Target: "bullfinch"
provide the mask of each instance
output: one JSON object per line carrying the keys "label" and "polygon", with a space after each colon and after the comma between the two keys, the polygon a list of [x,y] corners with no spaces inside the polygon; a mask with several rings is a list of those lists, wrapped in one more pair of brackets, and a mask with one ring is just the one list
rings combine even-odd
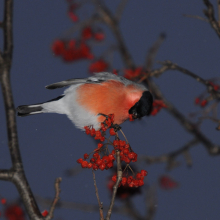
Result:
{"label": "bullfinch", "polygon": [[85,126],[92,126],[96,130],[100,129],[102,123],[105,119],[104,115],[114,114],[114,123],[119,125],[129,118],[130,113],[134,119],[142,117],[151,114],[153,99],[152,95],[145,86],[131,81],[121,76],[118,76],[114,74],[105,72],[100,73],[97,73],[93,76],[81,79],[71,79],[46,86],[47,89],[55,89],[70,86],[64,92],[64,94],[54,99],[43,103],[31,105],[22,105],[17,108],[18,116],[26,116],[41,113],[53,113],[66,114],[69,119],[74,123],[76,127],[83,130]]}

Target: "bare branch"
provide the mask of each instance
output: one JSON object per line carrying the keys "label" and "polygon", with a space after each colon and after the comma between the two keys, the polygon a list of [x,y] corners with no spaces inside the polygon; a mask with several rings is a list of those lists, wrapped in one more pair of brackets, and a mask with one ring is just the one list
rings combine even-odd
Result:
{"label": "bare branch", "polygon": [[150,71],[152,69],[155,58],[156,55],[161,45],[165,39],[166,38],[166,34],[165,33],[161,33],[157,40],[153,45],[154,46],[151,46],[147,54],[145,64],[145,68],[144,66],[145,71]]}
{"label": "bare branch", "polygon": [[146,202],[147,210],[147,214],[146,218],[143,219],[148,220],[149,220],[153,219],[156,212],[157,207],[156,204],[157,203],[156,200],[157,200],[156,197],[156,188],[155,186],[151,186],[147,189]]}
{"label": "bare branch", "polygon": [[208,92],[212,94],[213,98],[218,99],[220,98],[220,92],[215,90],[213,86],[214,85],[211,85],[209,80],[206,80],[192,72],[171,62],[172,61],[166,61],[162,62],[158,62],[164,66],[159,69],[155,70],[151,72],[150,76],[155,76],[157,77],[164,72],[168,70],[177,70],[193,78],[198,82],[202,83],[203,84],[207,87]]}
{"label": "bare branch", "polygon": [[153,93],[156,98],[159,99],[163,100],[167,107],[167,108],[164,109],[166,110],[175,117],[188,132],[194,135],[194,137],[200,141],[206,148],[209,154],[212,155],[219,155],[220,153],[220,148],[218,145],[214,144],[198,129],[197,125],[193,123],[184,117],[184,115],[180,112],[169,102],[163,96],[161,92],[154,82],[153,81],[147,82],[150,89]]}
{"label": "bare branch", "polygon": [[103,211],[103,206],[102,202],[101,202],[99,197],[98,190],[96,183],[95,175],[94,170],[92,170],[94,183],[96,196],[98,201],[99,206],[100,218],[102,220],[104,220]]}
{"label": "bare branch", "polygon": [[120,20],[124,9],[128,1],[129,0],[121,0],[121,1],[118,6],[115,13],[115,17],[118,22]]}
{"label": "bare branch", "polygon": [[140,161],[143,160],[147,163],[150,164],[157,163],[161,163],[166,162],[167,164],[167,168],[169,169],[174,168],[172,167],[176,165],[174,162],[175,158],[182,154],[185,158],[188,166],[191,166],[191,160],[189,160],[189,157],[185,153],[189,151],[189,149],[193,147],[199,143],[199,141],[195,139],[194,139],[190,141],[189,142],[179,149],[175,151],[171,152],[167,154],[164,154],[160,156],[154,156],[156,157],[150,156],[141,156],[139,159]]}
{"label": "bare branch", "polygon": [[183,14],[184,17],[187,17],[196,19],[204,21],[208,23],[210,22],[206,19],[197,15],[195,15]]}
{"label": "bare branch", "polygon": [[122,59],[126,67],[130,69],[134,69],[135,67],[135,65],[131,56],[129,52],[126,47],[125,42],[123,38],[118,25],[118,21],[116,19],[111,13],[107,7],[105,6],[103,2],[99,0],[95,0],[97,6],[97,10],[99,11],[100,16],[105,24],[110,27],[117,41],[118,47],[121,54]]}
{"label": "bare branch", "polygon": [[203,11],[205,15],[208,19],[210,24],[217,34],[220,39],[220,28],[219,24],[216,20],[214,14],[214,10],[213,6],[210,2],[209,0],[203,0],[203,1],[207,8],[208,9]]}
{"label": "bare branch", "polygon": [[48,214],[46,218],[44,219],[49,220],[53,218],[53,215],[55,208],[56,205],[59,200],[59,195],[61,190],[60,188],[60,184],[62,180],[63,179],[59,177],[59,179],[58,177],[55,181],[55,196],[50,209]]}
{"label": "bare branch", "polygon": [[116,154],[117,170],[117,180],[113,188],[112,199],[108,210],[107,215],[105,219],[108,220],[110,219],[114,203],[118,187],[122,179],[122,171],[121,164],[120,155],[120,151],[118,150],[116,150]]}

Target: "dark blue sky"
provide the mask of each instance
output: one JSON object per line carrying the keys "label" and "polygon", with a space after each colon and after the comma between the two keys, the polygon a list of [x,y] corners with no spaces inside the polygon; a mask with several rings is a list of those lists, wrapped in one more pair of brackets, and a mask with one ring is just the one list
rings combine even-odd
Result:
{"label": "dark blue sky", "polygon": [[[205,7],[202,1],[159,0],[151,1],[141,0],[137,1],[129,1],[122,17],[120,27],[127,46],[137,66],[143,65],[147,51],[162,31],[168,36],[157,54],[156,60],[170,60],[184,67],[205,78],[218,77],[220,68],[219,59],[219,39],[208,23],[195,19],[183,17],[183,14],[189,14],[203,16],[202,12]],[[64,36],[64,32],[74,25],[66,15],[67,5],[65,1],[34,0],[30,1],[14,1],[14,49],[11,79],[15,105],[32,104],[49,100],[62,94],[63,89],[51,91],[44,89],[45,85],[74,77],[79,78],[88,77],[88,61],[66,64],[52,55],[50,47],[54,39]],[[20,148],[27,177],[34,194],[44,197],[54,197],[54,188],[53,184],[56,177],[62,177],[61,190],[61,200],[92,204],[97,204],[91,170],[85,170],[76,176],[69,178],[65,176],[65,170],[77,166],[76,160],[94,149],[94,142],[80,130],[76,129],[66,116],[54,114],[44,114],[17,119]],[[219,186],[220,182],[219,171],[220,162],[219,157],[210,157],[202,144],[190,150],[193,161],[192,169],[187,168],[183,156],[178,157],[182,166],[169,172],[165,171],[165,164],[148,165],[142,164],[139,169],[146,169],[149,173],[147,179],[149,184],[157,184],[158,176],[165,173],[170,175],[180,183],[180,187],[172,191],[165,191],[158,189],[156,220],[164,219],[193,220],[219,219],[220,212],[219,208],[220,196]],[[122,127],[136,153],[140,155],[160,155],[178,149],[191,140],[192,136],[186,132],[173,117],[163,110],[156,117],[147,117],[140,122],[125,122]],[[165,73],[159,78],[155,80],[168,100],[172,101],[184,115],[201,109],[194,105],[194,98],[206,89],[191,78],[176,71],[170,71]],[[0,161],[0,168],[10,168],[10,159],[7,146],[4,109],[3,103],[0,107],[0,142],[1,146]],[[62,217],[62,219],[97,219],[100,214],[66,209],[56,209],[55,218]],[[106,177],[110,175],[109,171],[96,172],[100,196],[105,205],[109,205],[109,194],[105,186],[106,182]],[[15,199],[18,194],[12,183],[0,182],[0,195],[10,200]],[[219,132],[215,130],[215,124],[206,120],[200,129],[214,142],[219,143]],[[105,42],[93,47],[95,52],[99,56],[106,45],[115,41],[113,37],[109,31]],[[135,203],[140,212],[144,212],[145,205],[142,196],[135,198]],[[116,69],[124,68],[120,56],[116,55],[112,66]],[[79,15],[80,19],[88,18],[93,6],[89,5]],[[108,1],[110,8],[114,10],[119,1]],[[126,217],[112,214],[112,219],[124,219]],[[2,9],[3,1],[0,1],[0,19],[2,16]],[[40,206],[42,210],[49,208]],[[0,96],[0,103],[2,103],[2,96]],[[156,63],[154,67],[160,67]],[[0,41],[2,46],[2,35]]]}

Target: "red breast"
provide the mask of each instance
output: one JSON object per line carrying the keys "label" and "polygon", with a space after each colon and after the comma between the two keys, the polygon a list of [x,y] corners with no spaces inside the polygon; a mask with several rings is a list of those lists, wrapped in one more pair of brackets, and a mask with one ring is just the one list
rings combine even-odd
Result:
{"label": "red breast", "polygon": [[[120,124],[130,117],[128,112],[131,107],[137,102],[138,102],[142,95],[143,91],[136,87],[132,85],[125,86],[124,84],[118,81],[110,80],[100,84],[84,84],[78,87],[77,92],[77,102],[88,111],[96,115],[100,113],[108,115],[109,114],[115,114],[115,123]],[[102,115],[98,119],[100,123],[105,119]]]}

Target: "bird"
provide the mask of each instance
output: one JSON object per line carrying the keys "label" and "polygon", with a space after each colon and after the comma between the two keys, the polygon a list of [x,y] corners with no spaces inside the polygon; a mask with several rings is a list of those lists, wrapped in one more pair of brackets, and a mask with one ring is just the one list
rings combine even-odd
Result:
{"label": "bird", "polygon": [[51,84],[44,88],[51,90],[64,87],[68,87],[61,96],[43,103],[28,105],[22,105],[17,107],[17,116],[27,116],[40,113],[53,113],[66,114],[69,119],[74,123],[77,128],[84,130],[84,126],[92,126],[95,130],[99,130],[101,128],[101,124],[105,119],[105,115],[114,114],[114,124],[120,125],[129,118],[129,115],[132,115],[133,119],[141,118],[150,114],[152,109],[153,97],[147,87],[143,85],[129,80],[121,76],[106,72],[99,72],[101,73],[96,73],[92,76],[87,78],[75,78]]}

